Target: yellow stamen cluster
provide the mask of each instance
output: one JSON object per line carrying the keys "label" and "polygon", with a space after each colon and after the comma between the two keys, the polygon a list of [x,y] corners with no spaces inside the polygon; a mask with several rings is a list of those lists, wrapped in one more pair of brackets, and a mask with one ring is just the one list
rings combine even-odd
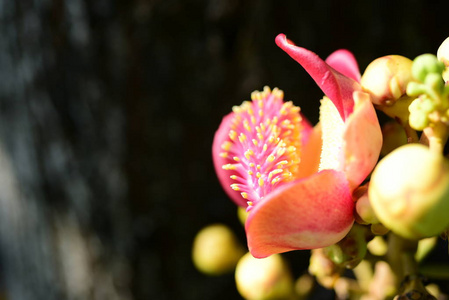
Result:
{"label": "yellow stamen cluster", "polygon": [[266,86],[262,92],[256,91],[251,94],[252,101],[244,101],[241,106],[233,107],[234,116],[229,133],[229,139],[222,144],[223,151],[220,155],[228,160],[222,168],[233,172],[229,177],[236,181],[230,186],[233,190],[241,192],[242,197],[248,200],[248,204],[251,206],[264,197],[276,187],[295,178],[300,160],[302,121],[299,107],[294,106],[291,102],[283,102],[283,91],[276,88],[272,91]]}

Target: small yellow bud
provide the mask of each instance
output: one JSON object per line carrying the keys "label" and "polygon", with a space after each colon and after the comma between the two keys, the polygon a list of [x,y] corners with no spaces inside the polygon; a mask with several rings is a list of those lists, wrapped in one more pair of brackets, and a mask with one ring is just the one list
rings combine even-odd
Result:
{"label": "small yellow bud", "polygon": [[408,144],[393,151],[379,162],[372,175],[369,187],[369,199],[379,221],[388,228],[400,236],[411,239],[419,239],[437,235],[444,231],[449,225],[447,214],[449,210],[449,163],[441,154],[431,151],[426,146],[419,144]]}
{"label": "small yellow bud", "polygon": [[398,55],[390,55],[388,56],[380,57],[369,64],[364,73],[361,79],[362,88],[371,95],[373,103],[379,105],[391,105],[393,104],[406,93],[407,84],[412,80],[411,67],[412,69],[412,61],[405,57]]}
{"label": "small yellow bud", "polygon": [[294,292],[294,284],[292,276],[285,262],[280,254],[275,254],[263,259],[255,259],[250,253],[246,253],[240,260],[237,265],[235,276],[237,288],[242,297],[249,300],[254,299],[262,300],[275,299],[290,299]]}
{"label": "small yellow bud", "polygon": [[219,275],[232,272],[241,256],[244,254],[244,249],[240,244],[231,229],[224,225],[220,224],[214,224],[203,228],[196,236],[193,245],[192,256],[193,262],[197,269],[202,272],[209,275]]}

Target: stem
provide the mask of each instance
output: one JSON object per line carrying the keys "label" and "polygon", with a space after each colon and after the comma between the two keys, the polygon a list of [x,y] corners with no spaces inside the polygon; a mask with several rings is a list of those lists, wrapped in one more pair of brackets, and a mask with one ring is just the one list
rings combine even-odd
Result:
{"label": "stem", "polygon": [[447,125],[441,122],[437,122],[434,126],[425,128],[423,132],[426,136],[428,140],[430,150],[436,152],[434,153],[443,154],[445,144],[446,144],[448,137],[448,130]]}
{"label": "stem", "polygon": [[402,121],[401,124],[403,127],[405,131],[407,138],[407,143],[417,143],[419,140],[417,132],[412,128],[410,126],[408,122],[405,122],[405,124],[402,124]]}
{"label": "stem", "polygon": [[417,248],[418,242],[406,239],[403,238],[391,232],[390,232],[388,241],[389,245],[388,249],[387,258],[390,265],[397,278],[397,284],[399,284],[405,276],[418,276],[418,265],[416,261],[414,256]]}

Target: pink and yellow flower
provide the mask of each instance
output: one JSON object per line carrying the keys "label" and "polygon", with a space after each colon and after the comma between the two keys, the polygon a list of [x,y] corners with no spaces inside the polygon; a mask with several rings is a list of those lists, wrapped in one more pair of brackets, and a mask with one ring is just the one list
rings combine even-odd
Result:
{"label": "pink and yellow flower", "polygon": [[261,92],[253,92],[251,101],[246,101],[240,106],[233,107],[233,112],[225,116],[215,135],[213,145],[213,160],[218,177],[226,192],[236,204],[246,207],[249,215],[245,225],[249,249],[253,256],[260,258],[292,250],[320,248],[334,244],[344,237],[350,229],[354,221],[352,191],[362,183],[376,164],[382,144],[381,130],[369,95],[362,91],[359,84],[360,74],[355,57],[347,50],[336,51],[324,61],[311,51],[296,46],[281,33],[276,39],[276,44],[303,66],[326,95],[321,99],[320,122],[313,128],[292,102],[283,102],[283,92],[277,89],[271,90],[267,87]]}

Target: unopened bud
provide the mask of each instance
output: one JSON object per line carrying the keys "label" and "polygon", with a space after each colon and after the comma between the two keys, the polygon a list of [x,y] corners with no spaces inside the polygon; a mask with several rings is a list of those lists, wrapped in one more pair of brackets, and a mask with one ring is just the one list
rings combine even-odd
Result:
{"label": "unopened bud", "polygon": [[414,59],[412,67],[412,73],[413,77],[417,79],[421,82],[426,82],[426,77],[431,74],[438,74],[441,79],[441,75],[445,68],[444,64],[438,60],[436,56],[432,54],[422,54]]}
{"label": "unopened bud", "polygon": [[409,124],[413,129],[421,131],[428,126],[430,122],[429,117],[430,113],[432,113],[436,108],[434,101],[428,97],[424,96],[416,99],[410,104],[409,109],[410,114],[409,117]]}
{"label": "unopened bud", "polygon": [[412,65],[412,61],[405,57],[398,55],[390,55],[388,56],[380,57],[369,64],[364,73],[361,79],[362,88],[371,95],[372,101],[374,104],[381,105],[392,105],[405,94],[407,85],[412,79],[411,71]]}
{"label": "unopened bud", "polygon": [[411,239],[419,239],[437,235],[449,227],[449,219],[447,215],[449,208],[449,164],[442,155],[432,151],[426,146],[419,144],[408,144],[395,150],[381,160],[373,172],[369,187],[369,198],[376,215],[381,223],[400,236]]}
{"label": "unopened bud", "polygon": [[367,242],[366,238],[367,234],[367,230],[365,226],[354,224],[347,236],[337,243],[328,247],[324,248],[324,253],[337,265],[342,267],[351,269],[357,266],[362,260],[365,257],[367,249]]}
{"label": "unopened bud", "polygon": [[233,271],[240,257],[244,254],[244,250],[238,241],[231,229],[224,225],[220,224],[214,224],[203,228],[196,236],[193,244],[192,257],[194,264],[198,270],[209,275],[218,275],[228,273]]}
{"label": "unopened bud", "polygon": [[256,259],[249,252],[242,257],[238,263],[235,274],[236,284],[238,290],[242,297],[246,299],[289,299],[294,292],[294,284],[292,276],[288,267],[280,254],[275,254],[262,259]]}

